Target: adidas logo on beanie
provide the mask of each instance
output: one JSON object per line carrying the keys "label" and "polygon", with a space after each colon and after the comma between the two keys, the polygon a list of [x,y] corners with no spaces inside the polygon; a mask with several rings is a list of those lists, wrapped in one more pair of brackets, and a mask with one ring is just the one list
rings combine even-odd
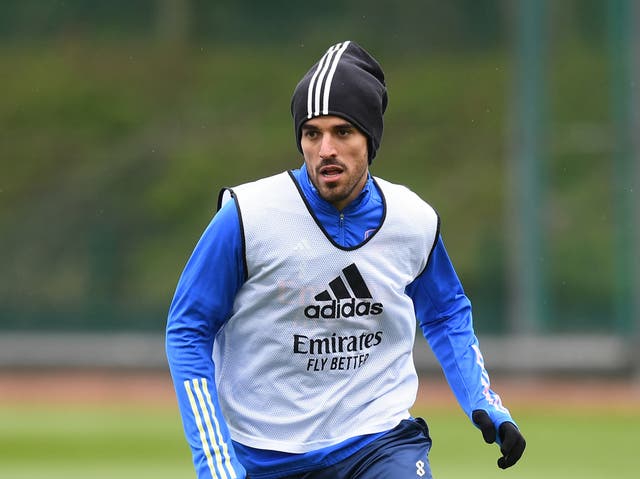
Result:
{"label": "adidas logo on beanie", "polygon": [[355,42],[345,41],[331,46],[316,64],[312,66],[295,88],[292,99],[291,108],[295,130],[297,147],[302,153],[301,142],[301,127],[307,120],[318,116],[333,115],[341,117],[350,122],[368,137],[369,164],[373,160],[380,145],[383,129],[383,117],[388,101],[383,71],[377,61],[367,52]]}

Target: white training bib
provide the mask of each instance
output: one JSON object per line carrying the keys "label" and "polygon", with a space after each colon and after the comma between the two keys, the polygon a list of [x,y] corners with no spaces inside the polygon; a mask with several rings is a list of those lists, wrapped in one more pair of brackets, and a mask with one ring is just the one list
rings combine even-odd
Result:
{"label": "white training bib", "polygon": [[329,238],[311,213],[290,174],[281,174],[233,188],[226,196],[235,198],[241,221],[248,278],[237,295],[231,317],[215,338],[213,357],[216,365],[216,381],[221,406],[234,440],[251,447],[295,453],[300,453],[333,445],[352,437],[391,429],[408,416],[416,397],[418,382],[412,356],[416,325],[412,301],[404,290],[425,268],[437,235],[438,219],[433,209],[407,188],[375,178],[386,203],[381,227],[356,248],[342,248]]}

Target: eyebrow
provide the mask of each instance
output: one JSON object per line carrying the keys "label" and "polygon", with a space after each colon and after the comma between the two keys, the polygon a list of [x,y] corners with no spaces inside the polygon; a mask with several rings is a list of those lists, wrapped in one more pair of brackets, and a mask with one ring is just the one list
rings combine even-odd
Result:
{"label": "eyebrow", "polygon": [[[355,126],[349,122],[344,121],[346,122],[338,124],[332,126],[332,129],[355,128]],[[314,125],[313,125],[306,124],[302,125],[301,130],[317,130],[321,129],[318,126]]]}

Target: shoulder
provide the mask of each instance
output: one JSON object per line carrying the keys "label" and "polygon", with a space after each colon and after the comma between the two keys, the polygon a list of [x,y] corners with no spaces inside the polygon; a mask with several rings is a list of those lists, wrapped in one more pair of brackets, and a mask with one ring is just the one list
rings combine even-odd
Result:
{"label": "shoulder", "polygon": [[420,212],[433,220],[438,220],[438,215],[434,207],[433,207],[416,193],[406,186],[388,181],[378,177],[374,177],[374,180],[382,192],[387,203],[394,202],[413,212]]}
{"label": "shoulder", "polygon": [[293,185],[293,181],[289,172],[282,172],[271,176],[262,178],[257,180],[241,184],[231,187],[223,187],[220,191],[218,199],[218,209],[221,209],[231,198],[237,202],[238,195],[250,197],[251,196],[257,196],[258,198],[262,195],[267,195],[275,191],[279,191],[289,185]]}

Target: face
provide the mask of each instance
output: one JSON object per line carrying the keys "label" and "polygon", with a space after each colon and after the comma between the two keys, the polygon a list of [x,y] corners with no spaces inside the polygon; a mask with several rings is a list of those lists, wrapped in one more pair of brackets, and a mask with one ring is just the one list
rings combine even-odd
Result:
{"label": "face", "polygon": [[367,137],[348,121],[336,116],[321,116],[307,121],[302,127],[301,145],[309,177],[321,197],[341,211],[357,197],[366,183],[368,170],[368,160]]}

